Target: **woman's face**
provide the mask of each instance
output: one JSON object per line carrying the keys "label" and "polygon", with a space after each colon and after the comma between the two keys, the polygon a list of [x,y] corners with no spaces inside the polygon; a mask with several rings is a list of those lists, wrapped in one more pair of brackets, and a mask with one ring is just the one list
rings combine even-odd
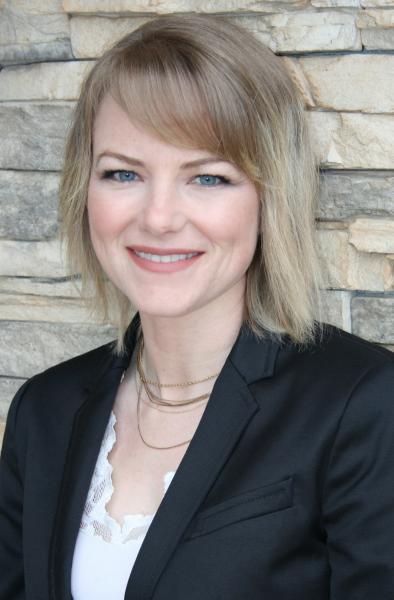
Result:
{"label": "woman's face", "polygon": [[93,145],[93,164],[88,193],[88,211],[91,240],[98,259],[110,279],[129,299],[136,309],[143,313],[158,316],[181,316],[214,304],[226,315],[226,308],[234,310],[234,303],[244,300],[245,274],[254,254],[258,232],[259,199],[254,184],[235,166],[201,150],[179,148],[166,143],[130,119],[114,100],[109,96],[102,102],[95,122]]}

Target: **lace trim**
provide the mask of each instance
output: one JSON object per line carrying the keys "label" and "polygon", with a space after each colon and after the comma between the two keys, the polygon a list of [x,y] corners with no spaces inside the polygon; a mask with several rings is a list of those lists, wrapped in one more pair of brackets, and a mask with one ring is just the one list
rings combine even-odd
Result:
{"label": "lace trim", "polygon": [[[125,515],[121,524],[107,513],[106,506],[111,498],[114,491],[112,479],[113,466],[108,462],[108,456],[116,441],[116,435],[115,431],[116,415],[111,411],[109,422],[105,431],[89,490],[82,517],[80,528],[90,534],[101,537],[105,541],[109,543],[122,544],[139,539],[145,535],[155,515],[140,513]],[[176,471],[169,471],[164,476],[164,492],[166,492]]]}

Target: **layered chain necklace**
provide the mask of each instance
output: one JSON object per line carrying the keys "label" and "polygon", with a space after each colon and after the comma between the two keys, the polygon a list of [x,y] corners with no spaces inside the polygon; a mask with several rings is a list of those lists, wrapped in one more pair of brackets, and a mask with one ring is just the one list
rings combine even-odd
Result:
{"label": "layered chain necklace", "polygon": [[[188,387],[208,381],[217,377],[219,373],[213,374],[198,380],[176,383],[161,383],[157,381],[153,381],[146,378],[142,365],[143,343],[142,335],[139,340],[136,355],[136,370],[137,406],[137,425],[139,434],[144,444],[150,448],[163,450],[182,446],[190,442],[192,438],[177,444],[169,446],[156,446],[147,442],[142,433],[141,428],[140,410],[141,394],[143,388],[149,401],[150,406],[159,410],[164,410],[159,407],[169,407],[197,405],[184,411],[176,411],[179,412],[188,412],[199,407],[208,401],[211,392],[207,393],[191,398],[183,400],[167,400],[159,396],[152,391],[150,387],[163,388],[173,388]],[[137,380],[137,374],[139,381],[139,386]]]}

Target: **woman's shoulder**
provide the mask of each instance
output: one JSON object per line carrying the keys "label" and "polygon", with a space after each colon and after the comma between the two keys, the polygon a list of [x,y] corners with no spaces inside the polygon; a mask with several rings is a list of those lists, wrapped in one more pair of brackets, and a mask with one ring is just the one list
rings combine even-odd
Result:
{"label": "woman's shoulder", "polygon": [[28,379],[21,387],[13,398],[9,411],[15,419],[20,412],[26,412],[40,414],[43,418],[47,409],[51,411],[55,404],[57,411],[75,409],[79,404],[84,393],[95,385],[105,371],[118,360],[114,350],[114,341],[106,344],[52,366]]}
{"label": "woman's shoulder", "polygon": [[317,333],[313,342],[299,347],[292,345],[292,351],[297,353],[304,358],[312,363],[321,363],[322,366],[336,368],[340,371],[347,369],[361,371],[380,366],[387,365],[394,367],[394,353],[385,347],[362,338],[355,334],[326,323],[322,323],[320,328]]}

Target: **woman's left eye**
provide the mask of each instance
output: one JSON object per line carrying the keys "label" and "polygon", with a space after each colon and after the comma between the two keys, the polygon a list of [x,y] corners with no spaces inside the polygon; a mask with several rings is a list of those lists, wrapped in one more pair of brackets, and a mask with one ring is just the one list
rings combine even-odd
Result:
{"label": "woman's left eye", "polygon": [[210,187],[214,187],[220,184],[230,184],[230,180],[227,178],[223,176],[215,175],[203,174],[196,177],[195,176],[195,180],[200,180],[200,184],[203,186]]}
{"label": "woman's left eye", "polygon": [[106,179],[111,179],[120,182],[127,182],[134,181],[137,174],[133,171],[121,170],[109,170],[104,172],[103,178]]}

